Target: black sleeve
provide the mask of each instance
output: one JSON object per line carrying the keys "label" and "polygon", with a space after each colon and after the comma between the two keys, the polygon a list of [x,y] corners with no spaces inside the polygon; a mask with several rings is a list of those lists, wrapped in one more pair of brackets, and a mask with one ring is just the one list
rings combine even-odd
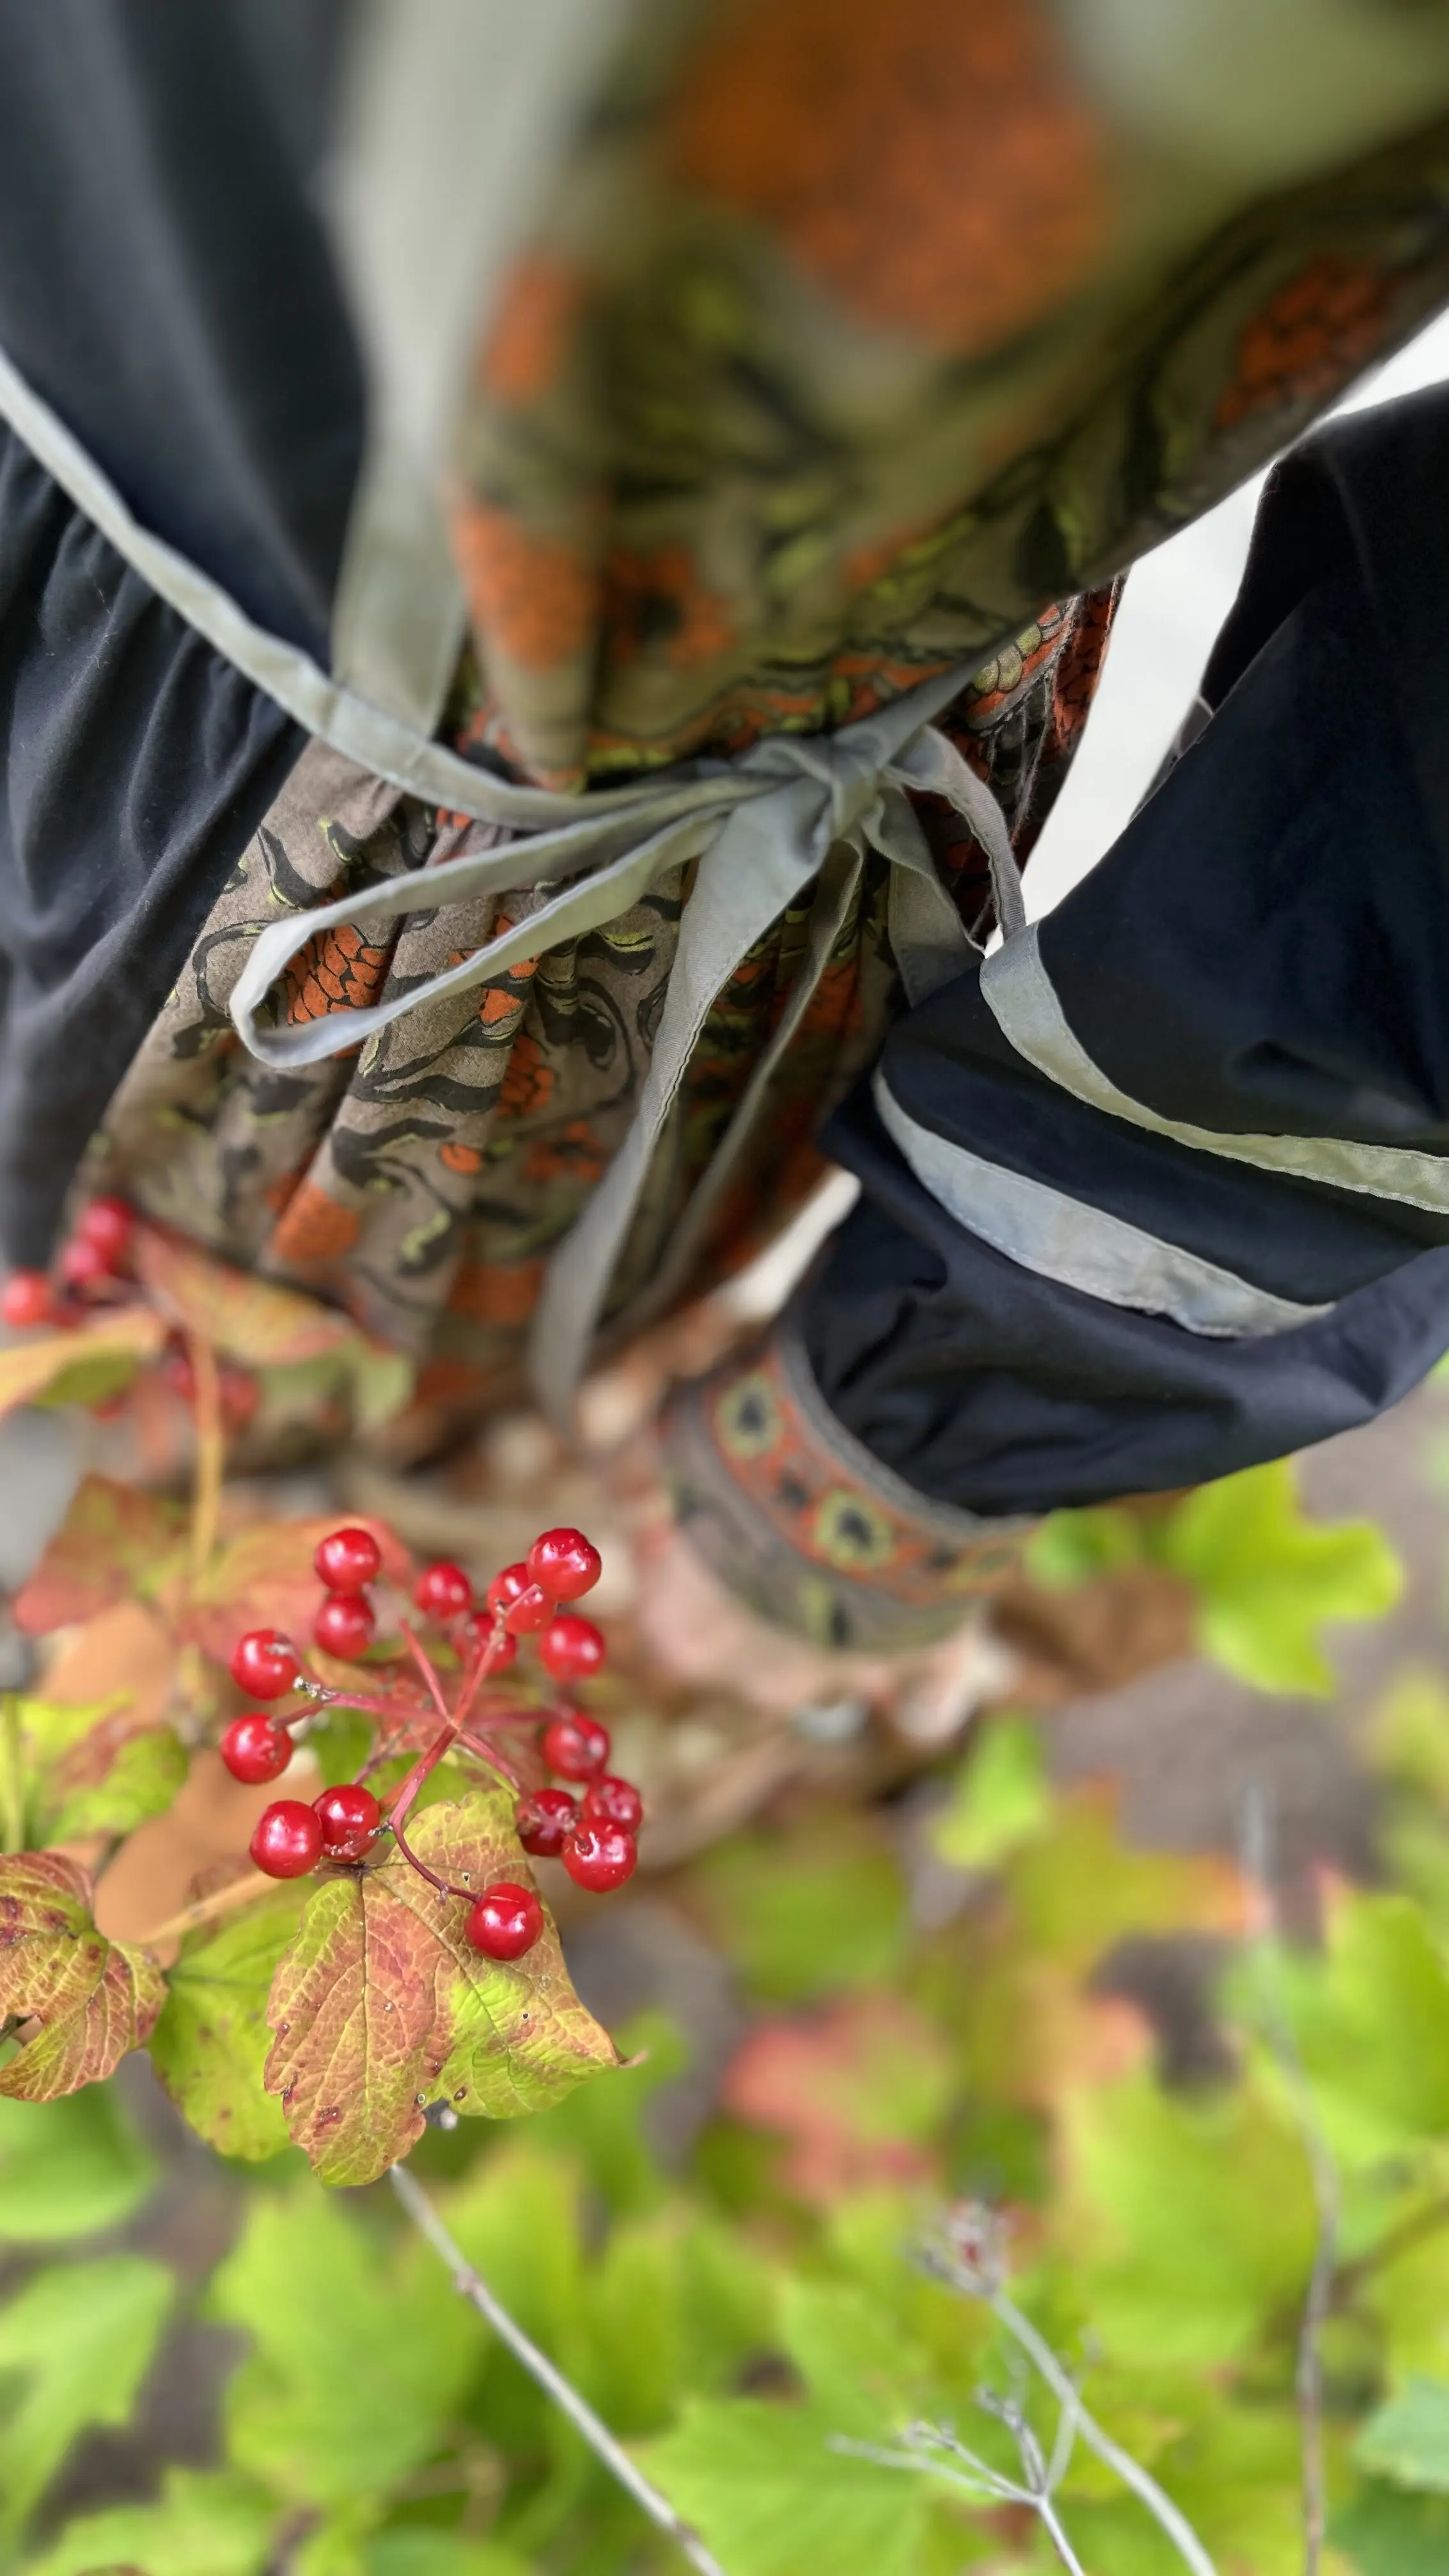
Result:
{"label": "black sleeve", "polygon": [[[798,1297],[794,1321],[819,1394],[848,1434],[928,1500],[989,1516],[1201,1482],[1329,1436],[1396,1402],[1449,1344],[1449,496],[1449,393],[1437,389],[1332,427],[1284,462],[1265,495],[1245,584],[1203,684],[1211,718],[1104,860],[1012,957],[1014,1011],[1002,1003],[1001,967],[975,968],[896,1025],[877,1071],[827,1127],[826,1147],[861,1178],[864,1196]],[[1034,943],[1028,1010],[1019,972]]]}

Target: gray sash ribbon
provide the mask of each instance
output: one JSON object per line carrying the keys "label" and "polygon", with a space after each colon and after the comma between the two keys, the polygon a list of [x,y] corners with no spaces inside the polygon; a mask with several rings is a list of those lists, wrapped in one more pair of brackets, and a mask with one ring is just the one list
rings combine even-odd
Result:
{"label": "gray sash ribbon", "polygon": [[[532,1372],[541,1403],[556,1421],[567,1423],[656,1146],[712,1003],[749,951],[812,882],[817,884],[802,963],[786,1009],[760,1058],[646,1302],[652,1312],[685,1280],[693,1252],[767,1098],[771,1080],[813,996],[854,897],[867,850],[891,864],[890,933],[909,998],[916,1002],[966,967],[975,950],[935,869],[910,793],[938,793],[968,820],[987,853],[1002,930],[1011,937],[1023,921],[1019,881],[1000,807],[933,721],[972,676],[958,667],[830,736],[769,737],[727,764],[698,763],[645,784],[622,805],[582,806],[567,824],[409,874],[267,926],[258,935],[231,1002],[232,1020],[251,1055],[278,1069],[309,1064],[365,1041],[423,1002],[484,984],[508,969],[618,918],[669,870],[698,862],[655,1042],[632,1125],[589,1205],[551,1259],[532,1334]],[[391,917],[525,888],[546,890],[539,908],[450,968],[385,1001],[291,1028],[266,1025],[265,999],[292,959],[320,932],[347,922],[372,928]]]}

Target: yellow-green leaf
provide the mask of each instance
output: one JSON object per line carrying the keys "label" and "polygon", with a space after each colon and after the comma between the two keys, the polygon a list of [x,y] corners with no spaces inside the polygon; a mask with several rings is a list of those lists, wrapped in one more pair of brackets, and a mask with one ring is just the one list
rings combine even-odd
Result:
{"label": "yellow-green leaf", "polygon": [[111,2074],[123,2055],[147,2039],[165,1997],[161,1972],[145,1953],[105,1940],[92,1919],[90,1881],[83,1871],[57,1853],[31,1852],[0,1858],[0,2018],[40,2025],[0,2068],[0,2093],[31,2101],[47,2101]]}
{"label": "yellow-green leaf", "polygon": [[[267,2063],[266,2086],[281,2098],[291,2135],[326,2182],[354,2184],[374,2180],[418,2139],[427,2102],[443,2095],[463,2114],[505,2118],[548,2106],[585,2077],[618,2064],[613,2045],[574,1995],[551,1920],[530,1952],[512,1964],[493,1962],[471,1949],[463,1934],[470,1898],[441,1895],[393,1848],[369,1867],[336,1875],[318,1887],[276,1972],[268,2017],[277,2039]],[[414,1815],[408,1838],[428,1867],[454,1884],[480,1889],[499,1878],[532,1882],[513,1827],[511,1793],[481,1789]]]}
{"label": "yellow-green leaf", "polygon": [[1325,1623],[1381,1617],[1394,1606],[1402,1589],[1402,1567],[1381,1531],[1369,1521],[1322,1526],[1307,1518],[1299,1507],[1295,1467],[1285,1459],[1198,1488],[1166,1523],[1156,1541],[1161,1561],[1199,1588],[1199,1638],[1204,1649],[1240,1679],[1265,1690],[1328,1694],[1334,1674],[1318,1639]]}
{"label": "yellow-green leaf", "polygon": [[265,2015],[276,1965],[295,1933],[305,1891],[295,1884],[228,1922],[191,1936],[169,1974],[167,1999],[150,2041],[150,2055],[164,2086],[193,2129],[222,2154],[252,2160],[265,2159],[288,2146],[287,2128],[280,2103],[264,2090],[263,2076],[272,2038]]}

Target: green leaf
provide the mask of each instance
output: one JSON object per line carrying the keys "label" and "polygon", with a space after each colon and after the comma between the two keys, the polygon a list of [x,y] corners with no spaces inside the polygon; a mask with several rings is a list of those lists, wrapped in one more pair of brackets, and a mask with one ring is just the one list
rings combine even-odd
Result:
{"label": "green leaf", "polygon": [[0,2374],[20,2373],[24,2391],[7,2409],[0,2434],[0,2527],[17,2530],[42,2494],[79,2433],[91,2425],[124,2425],[155,2351],[176,2291],[173,2276],[165,2267],[133,2255],[118,2255],[88,2264],[53,2265],[33,2276],[0,2312]]}
{"label": "green leaf", "polygon": [[1356,2576],[1442,2576],[1449,2565],[1449,2499],[1407,2492],[1373,2481],[1332,2521],[1328,2535],[1332,2545],[1351,2562]]}
{"label": "green leaf", "polygon": [[16,1597],[13,1607],[17,1624],[31,1634],[47,1634],[62,1626],[87,1621],[109,1607],[130,1599],[148,1599],[163,1582],[183,1546],[187,1516],[184,1507],[168,1499],[96,1474],[81,1479],[61,1528],[47,1544],[39,1564]]}
{"label": "green leaf", "polygon": [[76,1378],[93,1360],[130,1373],[160,1352],[166,1333],[161,1319],[143,1306],[137,1305],[91,1319],[78,1328],[38,1339],[32,1337],[0,1351],[0,1415],[20,1405],[41,1402],[65,1377]]}
{"label": "green leaf", "polygon": [[959,1870],[989,1871],[1045,1828],[1051,1815],[1051,1798],[1038,1730],[1027,1720],[1011,1716],[996,1716],[985,1726],[954,1778],[949,1802],[932,1825],[931,1842],[938,1856]]}
{"label": "green leaf", "polygon": [[[1337,2155],[1350,2162],[1367,2163],[1449,2135],[1449,1965],[1418,1908],[1403,1896],[1344,1891],[1332,1902],[1326,1951],[1318,1956],[1290,1955],[1281,1960],[1277,1973],[1321,2117]],[[1249,1958],[1232,1984],[1252,2007],[1254,1964]]]}
{"label": "green leaf", "polygon": [[1367,2472],[1408,2488],[1449,2494],[1449,2384],[1417,2375],[1375,2412],[1359,2436],[1355,2451],[1356,2463]]}
{"label": "green leaf", "polygon": [[366,2576],[535,2576],[535,2571],[512,2551],[491,2542],[464,2539],[455,2534],[416,2528],[397,2528],[374,2536],[367,2545],[362,2558]]}
{"label": "green leaf", "polygon": [[1131,1514],[1108,1505],[1081,1509],[1063,1509],[1049,1514],[1029,1541],[1022,1561],[1029,1580],[1047,1589],[1068,1590],[1101,1575],[1118,1572],[1144,1562],[1147,1550],[1144,1526]]}
{"label": "green leaf", "polygon": [[919,2552],[927,2507],[926,2480],[842,2456],[830,2448],[830,2435],[840,2429],[827,2412],[742,2399],[734,2402],[692,2401],[676,2429],[642,2454],[650,2474],[734,2576],[800,2576],[813,2568],[837,2576],[919,2576]]}
{"label": "green leaf", "polygon": [[13,1704],[25,1793],[26,1841],[38,1849],[97,1835],[122,1836],[147,1817],[168,1809],[187,1775],[187,1752],[171,1727],[138,1725],[126,1715],[126,1702],[74,1706],[21,1698]]}
{"label": "green leaf", "polygon": [[0,2018],[37,2019],[39,2028],[0,2069],[0,2093],[33,2102],[47,2101],[109,2076],[125,2053],[146,2041],[165,1996],[160,1971],[145,1952],[107,1941],[97,1930],[91,1912],[91,1885],[86,1873],[57,1853],[20,1853],[0,1859]]}
{"label": "green leaf", "polygon": [[104,2576],[113,2571],[142,2571],[142,2576],[260,2576],[272,2562],[272,2535],[276,2508],[247,2480],[228,2472],[205,2474],[179,2469],[169,2472],[159,2503],[116,2506],[72,2519],[42,2556],[29,2563],[25,2576]]}
{"label": "green leaf", "polygon": [[1371,1713],[1364,1746],[1373,1769],[1403,1787],[1421,1793],[1440,1807],[1449,1809],[1449,1691],[1442,1677],[1431,1668],[1410,1667],[1395,1674]]}
{"label": "green leaf", "polygon": [[305,1891],[295,1885],[216,1928],[191,1936],[169,1975],[167,2000],[151,2037],[150,2054],[164,2087],[194,2130],[223,2155],[262,2160],[289,2146],[287,2127],[280,2103],[264,2090],[263,2077],[272,2038],[265,2015],[275,1969],[296,1931]]}
{"label": "green leaf", "polygon": [[901,1871],[883,1836],[861,1817],[832,1815],[787,1838],[760,1834],[734,1837],[696,1865],[692,1883],[721,1944],[737,1962],[753,1995],[765,2003],[789,2003],[843,1987],[889,1980],[904,1960],[910,1936],[908,1895]]}
{"label": "green leaf", "polygon": [[211,2307],[219,2319],[248,2331],[254,2347],[228,2387],[226,2406],[230,2457],[275,2492],[299,2504],[349,2509],[381,2498],[440,2447],[478,2347],[477,2325],[428,2247],[406,2248],[428,2259],[384,2265],[378,2241],[343,2206],[308,2187],[291,2198],[263,2198],[254,2204],[243,2236],[214,2279]]}
{"label": "green leaf", "polygon": [[1335,1676],[1317,1637],[1325,1623],[1381,1617],[1396,1604],[1403,1587],[1402,1566],[1379,1529],[1370,1522],[1315,1525],[1299,1509],[1294,1466],[1285,1459],[1200,1487],[1175,1512],[1155,1541],[1160,1560],[1199,1588],[1201,1646],[1238,1678],[1264,1690],[1328,1694]]}
{"label": "green leaf", "polygon": [[124,2114],[113,2087],[93,2086],[85,2092],[46,2104],[0,2099],[0,2238],[11,2243],[38,2244],[91,2235],[118,2224],[145,2202],[155,2182],[155,2164]]}
{"label": "green leaf", "polygon": [[[614,2046],[574,1995],[551,1921],[526,1955],[508,1966],[485,1959],[463,1938],[469,1897],[441,1896],[392,1845],[376,1863],[322,1883],[310,1897],[299,1931],[278,1966],[267,2016],[278,2039],[267,2061],[266,2087],[282,2099],[290,2134],[325,2182],[353,2184],[375,2180],[422,2135],[424,2105],[441,2095],[465,2115],[504,2118],[548,2106],[586,2077],[618,2065]],[[414,1815],[407,1830],[417,1856],[451,1885],[481,1888],[496,1878],[532,1881],[513,1827],[512,1792],[480,1789]]]}
{"label": "green leaf", "polygon": [[1106,2353],[1125,2362],[1209,2366],[1242,2358],[1274,2318],[1300,2303],[1316,2240],[1316,2219],[1303,2151],[1297,2136],[1266,2104],[1241,2091],[1200,2100],[1166,2094],[1146,2076],[1069,2098],[1067,2123],[1068,2191],[1058,2219],[1073,2259],[1075,2293]]}

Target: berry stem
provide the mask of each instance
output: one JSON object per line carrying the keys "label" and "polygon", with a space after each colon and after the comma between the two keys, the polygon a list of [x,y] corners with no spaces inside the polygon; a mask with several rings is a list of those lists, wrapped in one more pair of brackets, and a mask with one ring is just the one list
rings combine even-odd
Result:
{"label": "berry stem", "polygon": [[[394,1831],[405,1820],[423,1784],[460,1733],[468,1701],[481,1680],[485,1678],[498,1651],[502,1631],[497,1631],[488,1641],[460,1701],[459,1714],[448,1711],[435,1670],[405,1622],[402,1631],[445,1719],[444,1727],[397,1787],[387,1812]],[[399,1838],[400,1847],[407,1853],[407,1845]]]}
{"label": "berry stem", "polygon": [[277,1882],[258,1871],[249,1871],[139,1935],[128,1938],[127,1947],[153,1948],[159,1943],[182,1936],[189,1931],[226,1914],[274,1889]]}
{"label": "berry stem", "polygon": [[395,1818],[390,1818],[389,1822],[397,1847],[414,1871],[445,1896],[460,1896],[472,1899],[478,1891],[459,1886],[445,1880],[422,1862],[408,1842]]}
{"label": "berry stem", "polygon": [[193,1330],[186,1335],[195,1391],[194,1412],[196,1445],[194,1489],[190,1537],[190,1561],[193,1583],[202,1580],[216,1547],[224,1467],[225,1443],[219,1369],[213,1344],[201,1332]]}
{"label": "berry stem", "polygon": [[466,2259],[416,2180],[401,2165],[393,2165],[388,2178],[405,2211],[450,2270],[456,2290],[470,2302],[541,2389],[577,2429],[596,2456],[657,2527],[669,2536],[699,2576],[725,2576],[720,2564],[663,2495],[646,2478],[602,2420],[541,2349],[532,2342]]}
{"label": "berry stem", "polygon": [[445,1721],[452,1723],[452,1713],[449,1709],[437,1672],[407,1620],[401,1620],[400,1631],[417,1666],[436,1710]]}

